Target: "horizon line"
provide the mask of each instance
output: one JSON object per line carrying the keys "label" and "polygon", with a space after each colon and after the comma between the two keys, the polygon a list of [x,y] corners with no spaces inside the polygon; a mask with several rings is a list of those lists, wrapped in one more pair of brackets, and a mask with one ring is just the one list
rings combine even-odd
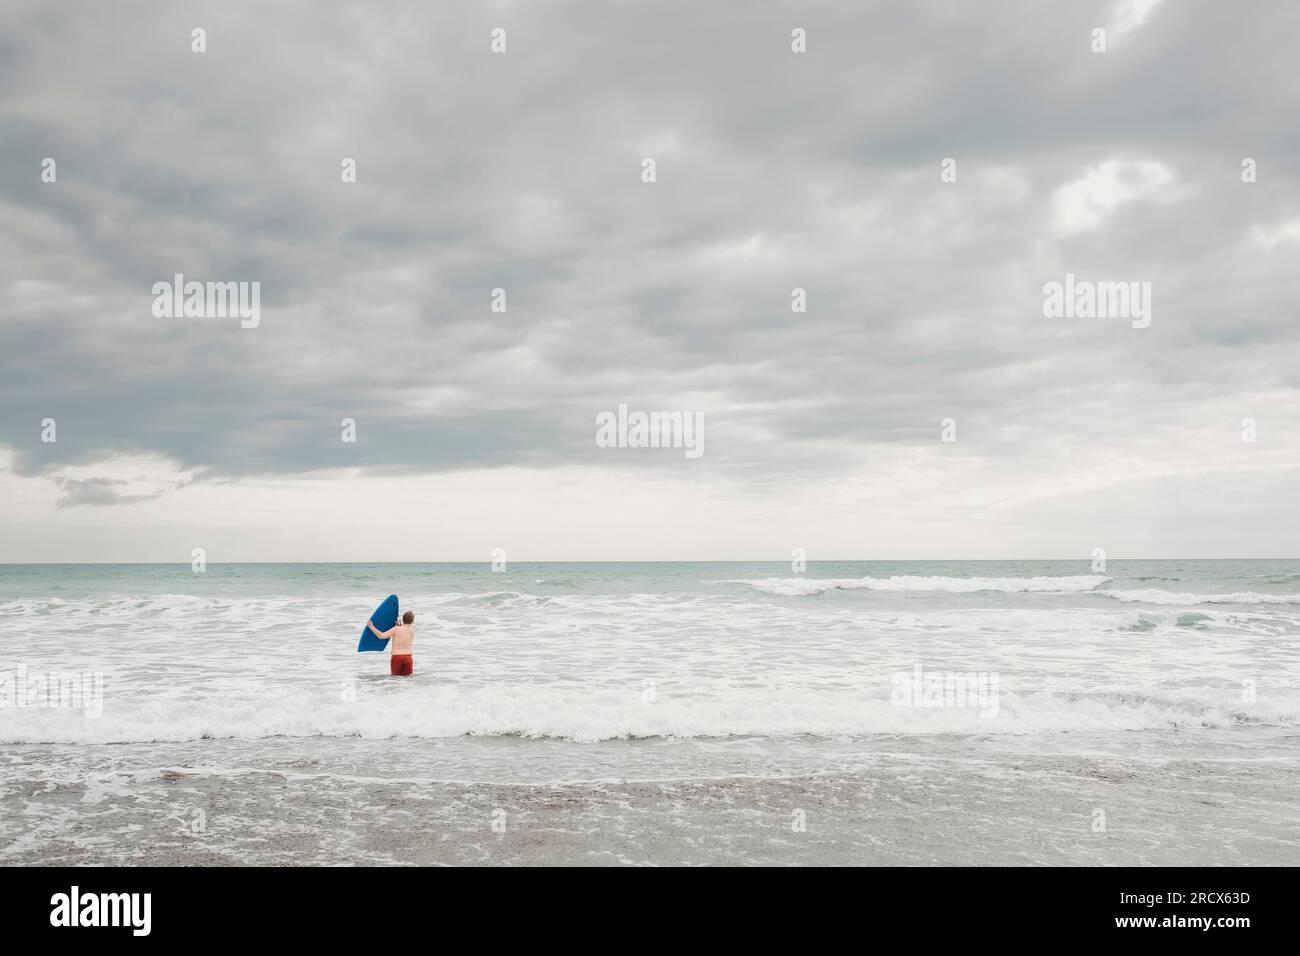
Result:
{"label": "horizon line", "polygon": [[[1046,558],[829,558],[805,559],[806,565],[834,563],[997,563],[1020,562],[1072,562],[1091,563],[1090,555]],[[466,565],[481,564],[491,566],[491,559],[459,560],[326,560],[206,561],[207,566],[283,565],[288,564],[317,565]],[[509,560],[508,564],[530,565],[535,564],[611,564],[756,563],[789,564],[790,558],[708,559],[637,559]],[[0,567],[29,567],[140,566],[163,567],[191,565],[191,561],[0,561]],[[1299,561],[1300,557],[1153,557],[1118,558],[1107,556],[1106,562],[1227,561]]]}

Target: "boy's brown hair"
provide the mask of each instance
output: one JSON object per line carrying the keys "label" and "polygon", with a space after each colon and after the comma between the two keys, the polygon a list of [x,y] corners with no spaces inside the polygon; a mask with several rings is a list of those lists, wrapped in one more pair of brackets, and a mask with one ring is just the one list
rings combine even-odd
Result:
{"label": "boy's brown hair", "polygon": [[413,623],[415,619],[413,612],[408,610],[404,614],[402,619],[404,624],[409,625]]}

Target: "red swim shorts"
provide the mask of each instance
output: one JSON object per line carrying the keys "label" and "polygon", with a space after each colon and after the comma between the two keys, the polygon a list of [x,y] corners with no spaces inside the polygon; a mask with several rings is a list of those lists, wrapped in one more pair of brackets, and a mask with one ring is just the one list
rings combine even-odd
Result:
{"label": "red swim shorts", "polygon": [[409,654],[399,655],[393,654],[390,659],[390,674],[393,676],[413,676],[413,656]]}

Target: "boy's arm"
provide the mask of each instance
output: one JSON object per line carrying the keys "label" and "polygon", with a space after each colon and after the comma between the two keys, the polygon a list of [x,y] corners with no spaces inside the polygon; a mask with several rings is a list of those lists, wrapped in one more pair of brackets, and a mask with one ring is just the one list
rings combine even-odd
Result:
{"label": "boy's arm", "polygon": [[368,621],[368,626],[371,632],[377,637],[381,639],[391,638],[393,631],[395,628],[385,632],[381,632],[377,630],[373,623],[373,619]]}

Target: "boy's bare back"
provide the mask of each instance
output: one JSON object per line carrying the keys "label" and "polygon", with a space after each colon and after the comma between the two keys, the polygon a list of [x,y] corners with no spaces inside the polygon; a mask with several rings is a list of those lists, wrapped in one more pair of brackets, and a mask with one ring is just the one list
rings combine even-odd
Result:
{"label": "boy's bare back", "polygon": [[391,640],[391,653],[395,655],[412,654],[414,635],[413,625],[403,624],[397,625],[388,632],[392,635]]}

